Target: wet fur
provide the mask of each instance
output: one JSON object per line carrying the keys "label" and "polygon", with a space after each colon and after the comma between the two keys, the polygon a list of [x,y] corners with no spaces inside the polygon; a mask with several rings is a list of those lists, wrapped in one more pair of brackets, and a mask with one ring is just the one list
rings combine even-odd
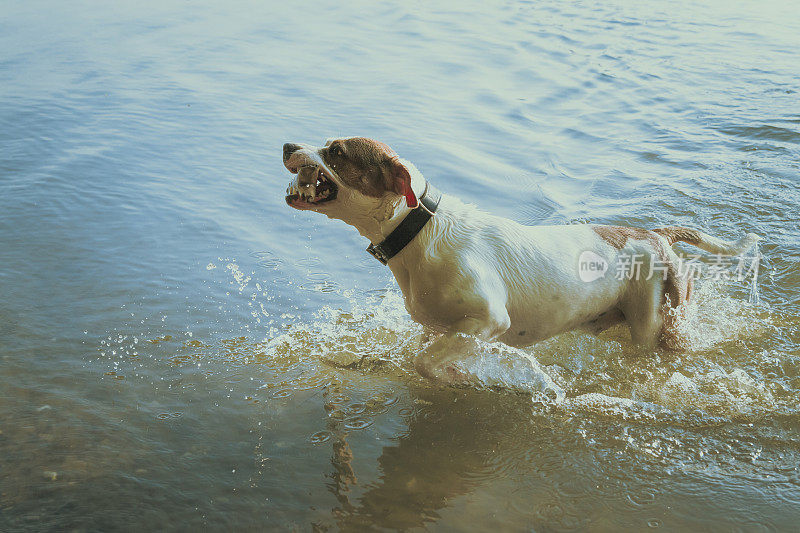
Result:
{"label": "wet fur", "polygon": [[[677,227],[648,230],[618,226],[586,225],[528,226],[486,213],[445,193],[436,214],[410,244],[387,263],[402,290],[407,310],[415,321],[444,334],[419,354],[414,367],[424,376],[452,381],[454,374],[447,364],[474,348],[471,339],[498,340],[512,346],[527,346],[568,330],[582,329],[596,334],[622,322],[629,326],[633,342],[676,350],[686,349],[686,340],[681,337],[678,325],[684,306],[691,296],[691,280],[680,275],[678,258],[671,246],[678,241],[686,241],[713,253],[741,253],[758,239],[752,234],[733,244],[695,230]],[[301,206],[352,224],[361,234],[376,244],[382,241],[410,211],[408,206],[424,188],[425,180],[412,164],[399,158],[385,145],[362,137],[335,140],[320,148],[286,144],[283,158],[288,169],[312,160],[324,166],[340,187],[335,201],[318,206]],[[657,263],[666,267],[662,275],[621,280],[608,273],[596,281],[582,282],[578,275],[579,256],[589,250],[607,260],[610,271],[635,255],[645,259],[644,269]],[[329,153],[331,146],[342,146],[341,154],[346,161]]]}

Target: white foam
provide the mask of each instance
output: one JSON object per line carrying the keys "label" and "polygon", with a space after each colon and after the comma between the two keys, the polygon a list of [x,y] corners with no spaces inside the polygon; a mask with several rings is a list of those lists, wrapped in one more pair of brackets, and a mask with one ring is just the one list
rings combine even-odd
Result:
{"label": "white foam", "polygon": [[[626,327],[617,327],[598,337],[572,331],[526,349],[517,349],[498,343],[476,342],[474,353],[467,354],[455,364],[471,376],[476,387],[527,393],[537,402],[560,405],[563,409],[630,418],[679,417],[681,412],[706,412],[710,416],[730,416],[764,411],[774,404],[774,399],[763,381],[733,364],[724,367],[709,361],[707,352],[726,342],[763,333],[772,326],[764,307],[756,304],[757,296],[749,302],[729,296],[730,282],[703,280],[696,288],[692,303],[679,326],[692,343],[692,350],[668,358],[669,372],[657,352],[632,346]],[[266,341],[267,352],[277,356],[307,361],[317,360],[339,367],[377,368],[375,363],[388,363],[412,375],[414,358],[432,339],[427,339],[422,327],[411,320],[406,311],[401,293],[393,285],[382,290],[358,295],[351,291],[338,291],[350,306],[347,310],[323,306],[308,323],[294,321],[278,336],[273,329]],[[227,268],[240,290],[252,280],[229,262]],[[575,395],[577,391],[588,388],[597,392]],[[757,284],[753,279],[750,294],[757,294]]]}
{"label": "white foam", "polygon": [[496,343],[479,343],[479,353],[461,362],[459,366],[471,374],[481,386],[492,388],[500,388],[533,394],[535,400],[544,403],[557,403],[562,401],[566,395],[564,389],[556,383],[549,373],[540,365],[539,361],[529,353]]}

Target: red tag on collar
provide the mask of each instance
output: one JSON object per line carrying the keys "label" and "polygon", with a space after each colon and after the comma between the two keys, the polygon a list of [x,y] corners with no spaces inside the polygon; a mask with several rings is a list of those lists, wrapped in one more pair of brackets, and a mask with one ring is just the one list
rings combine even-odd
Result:
{"label": "red tag on collar", "polygon": [[412,209],[418,207],[418,202],[417,198],[412,189],[410,185],[406,187],[405,197],[408,207]]}

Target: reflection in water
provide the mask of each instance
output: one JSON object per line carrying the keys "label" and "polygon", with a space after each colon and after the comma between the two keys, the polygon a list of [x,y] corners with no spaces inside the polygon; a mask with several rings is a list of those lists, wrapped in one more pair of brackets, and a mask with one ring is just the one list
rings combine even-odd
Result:
{"label": "reflection in water", "polygon": [[[336,499],[331,519],[318,522],[349,531],[377,528],[404,529],[420,527],[446,519],[453,527],[498,524],[513,528],[570,529],[588,527],[613,530],[659,525],[666,517],[675,528],[733,519],[740,523],[785,527],[791,523],[791,513],[769,498],[755,500],[750,508],[725,512],[720,507],[712,512],[703,510],[714,501],[741,498],[740,487],[728,485],[724,472],[734,472],[745,477],[770,479],[777,483],[774,493],[786,501],[800,498],[795,461],[800,460],[800,447],[785,448],[797,426],[779,421],[760,432],[769,439],[764,441],[722,421],[710,425],[708,421],[618,423],[555,412],[535,413],[526,397],[475,391],[436,390],[412,388],[415,407],[403,412],[407,427],[379,451],[375,480],[356,475],[355,468],[370,469],[348,443],[348,436],[341,432],[333,443],[329,489]],[[672,508],[674,487],[693,486],[694,496],[676,514]],[[472,502],[484,500],[478,511]],[[338,431],[338,424],[328,426],[332,432]],[[505,484],[513,480],[512,492]]]}
{"label": "reflection in water", "polygon": [[[499,405],[491,405],[492,416],[476,411],[490,405],[471,395],[446,391],[440,394],[422,390],[415,401],[423,407],[417,407],[404,417],[408,425],[407,430],[391,445],[384,447],[378,460],[380,477],[367,485],[354,503],[349,496],[349,485],[356,482],[351,466],[352,454],[344,438],[334,443],[332,463],[336,472],[333,477],[338,481],[332,488],[341,504],[334,512],[338,527],[351,530],[373,526],[396,529],[404,529],[423,526],[440,518],[437,512],[455,498],[471,492],[481,479],[496,475],[497,465],[492,464],[493,455],[498,453],[505,435],[518,424],[511,419],[520,414],[519,409],[509,410],[508,399],[500,397]],[[529,401],[521,400],[516,407],[529,406]]]}
{"label": "reflection in water", "polygon": [[[698,350],[682,354],[655,354],[633,347],[619,331],[597,338],[571,333],[536,346],[529,353],[549,364],[541,368],[567,392],[563,403],[531,403],[531,390],[521,393],[527,374],[514,371],[515,351],[490,343],[476,361],[464,365],[485,383],[487,376],[501,377],[489,391],[478,385],[462,390],[434,387],[414,374],[411,362],[421,342],[429,342],[406,316],[398,293],[391,289],[351,298],[348,310],[323,309],[308,323],[289,321],[259,342],[248,336],[201,340],[196,336],[163,334],[135,344],[129,334],[105,338],[100,355],[131,380],[139,378],[137,346],[145,345],[161,351],[148,354],[188,377],[197,373],[225,388],[227,399],[239,397],[277,417],[272,424],[258,422],[252,490],[263,491],[276,479],[276,469],[294,464],[276,462],[275,450],[292,450],[291,440],[273,434],[286,408],[306,412],[285,430],[306,432],[312,458],[305,476],[328,479],[322,485],[333,500],[326,515],[315,503],[313,526],[357,530],[372,527],[406,529],[441,521],[468,528],[475,524],[566,529],[579,527],[638,528],[648,524],[697,525],[697,517],[670,512],[676,498],[653,480],[669,478],[675,487],[686,483],[693,491],[723,493],[736,502],[746,497],[725,487],[726,476],[734,473],[780,480],[783,484],[776,496],[781,502],[799,496],[787,464],[800,458],[796,449],[786,447],[796,433],[796,395],[771,374],[786,356],[765,353],[757,358],[742,344],[772,335],[781,316],[725,294],[731,287],[702,283],[697,293],[697,311],[687,325],[700,341]],[[755,502],[750,515],[736,519],[785,523],[786,513],[765,502]],[[696,495],[690,503],[677,497],[683,507],[708,516],[709,500]],[[263,301],[264,284],[251,299],[245,284],[242,294],[248,308]],[[303,419],[316,419],[323,412],[325,421],[309,430]],[[752,423],[760,420],[762,436],[751,438]],[[751,376],[755,367],[765,376],[760,382]],[[154,416],[168,414],[182,411],[159,409]],[[121,353],[134,353],[133,358],[119,360]],[[194,388],[191,377],[180,385]]]}

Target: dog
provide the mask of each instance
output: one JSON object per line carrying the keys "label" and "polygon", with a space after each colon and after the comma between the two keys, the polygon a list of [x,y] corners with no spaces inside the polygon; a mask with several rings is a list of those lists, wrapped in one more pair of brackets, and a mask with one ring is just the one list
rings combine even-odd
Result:
{"label": "dog", "polygon": [[[417,168],[380,142],[360,136],[328,140],[323,147],[289,143],[283,146],[283,164],[295,176],[286,191],[286,204],[296,209],[313,211],[348,223],[372,243],[368,250],[390,268],[404,296],[405,306],[412,319],[441,335],[417,355],[414,366],[423,377],[452,382],[462,377],[450,363],[474,347],[474,339],[500,341],[513,347],[525,347],[568,330],[584,330],[597,334],[617,324],[628,324],[633,343],[673,350],[686,350],[686,341],[676,326],[692,291],[692,278],[680,269],[680,260],[671,245],[681,240],[716,255],[739,255],[753,246],[760,237],[751,233],[732,243],[693,229],[674,226],[651,230],[594,224],[528,226],[480,211],[450,195],[436,193]],[[639,275],[612,275],[638,259]]]}

